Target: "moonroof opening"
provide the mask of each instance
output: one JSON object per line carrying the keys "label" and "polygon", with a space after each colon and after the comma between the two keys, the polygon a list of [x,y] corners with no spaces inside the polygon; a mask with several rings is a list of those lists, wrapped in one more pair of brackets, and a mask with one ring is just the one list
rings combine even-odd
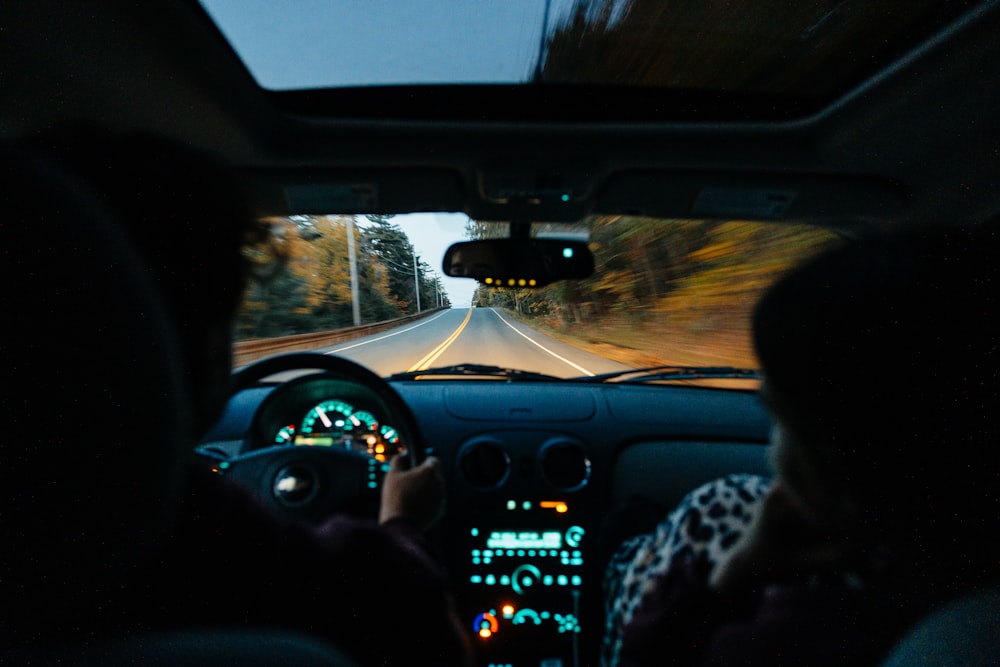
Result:
{"label": "moonroof opening", "polygon": [[546,85],[623,88],[647,91],[679,91],[829,102],[959,19],[974,3],[913,0],[904,6],[883,0],[863,3],[826,0],[792,4],[777,0],[748,3],[743,0],[693,3],[667,0],[506,0],[482,4],[461,0],[400,0],[392,2],[323,2],[275,3],[268,0],[200,0],[260,86],[272,92],[389,87],[504,85]]}
{"label": "moonroof opening", "polygon": [[504,0],[500,2],[476,2],[448,0],[364,1],[278,3],[270,0],[202,0],[203,5],[261,87],[272,91],[373,86],[527,83],[533,75],[542,41],[547,0]]}

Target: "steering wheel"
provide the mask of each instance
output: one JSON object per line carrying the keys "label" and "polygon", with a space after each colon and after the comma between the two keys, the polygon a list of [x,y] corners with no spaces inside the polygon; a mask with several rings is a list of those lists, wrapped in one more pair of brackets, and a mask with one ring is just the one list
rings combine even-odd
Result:
{"label": "steering wheel", "polygon": [[[375,517],[378,512],[384,464],[367,455],[341,448],[277,445],[249,451],[234,458],[215,462],[213,470],[232,479],[249,490],[266,504],[286,513],[311,521],[320,521],[336,513]],[[234,373],[230,401],[242,391],[260,385],[262,380],[279,373],[306,370],[320,371],[288,382],[275,390],[267,400],[274,398],[287,388],[304,383],[334,381],[380,406],[381,412],[392,424],[406,450],[409,466],[416,466],[424,460],[426,451],[412,412],[399,395],[387,382],[359,364],[342,358],[316,353],[292,353],[268,358]]]}

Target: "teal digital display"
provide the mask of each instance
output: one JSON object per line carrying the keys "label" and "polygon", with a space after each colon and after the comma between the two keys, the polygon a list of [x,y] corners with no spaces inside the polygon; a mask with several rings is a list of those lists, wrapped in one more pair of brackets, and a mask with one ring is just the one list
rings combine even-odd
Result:
{"label": "teal digital display", "polygon": [[562,533],[558,531],[547,531],[543,532],[529,531],[518,532],[514,531],[493,531],[485,543],[488,549],[561,549],[563,544]]}

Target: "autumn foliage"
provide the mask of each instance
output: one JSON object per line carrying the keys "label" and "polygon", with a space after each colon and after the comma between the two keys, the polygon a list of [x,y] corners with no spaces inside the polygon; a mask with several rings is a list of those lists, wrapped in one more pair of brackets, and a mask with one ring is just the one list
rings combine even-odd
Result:
{"label": "autumn foliage", "polygon": [[477,305],[507,308],[526,321],[606,356],[637,366],[661,363],[755,365],[749,337],[749,314],[764,289],[795,264],[836,242],[837,237],[827,229],[790,224],[713,221],[667,220],[622,216],[598,216],[585,221],[596,266],[594,275],[582,281],[556,283],[540,290],[479,288],[474,301]]}
{"label": "autumn foliage", "polygon": [[[360,220],[355,216],[295,216],[272,219],[271,249],[260,254],[279,266],[262,280],[253,283],[247,293],[237,326],[238,339],[261,338],[339,329],[354,325],[348,238],[349,229],[353,234],[357,271],[360,323],[380,322],[416,312],[416,297],[412,245],[404,232],[390,222],[389,216],[370,216]],[[426,265],[417,262],[423,307],[433,307],[437,294],[443,292]]]}

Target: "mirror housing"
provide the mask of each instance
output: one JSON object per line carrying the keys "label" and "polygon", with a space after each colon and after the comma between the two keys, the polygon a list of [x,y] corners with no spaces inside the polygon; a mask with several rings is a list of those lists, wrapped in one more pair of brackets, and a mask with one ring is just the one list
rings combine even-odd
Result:
{"label": "mirror housing", "polygon": [[541,287],[560,280],[586,278],[594,272],[594,258],[586,242],[577,240],[564,240],[549,238],[502,238],[453,243],[444,254],[442,270],[446,276],[472,278],[489,287],[515,287],[528,288]]}

